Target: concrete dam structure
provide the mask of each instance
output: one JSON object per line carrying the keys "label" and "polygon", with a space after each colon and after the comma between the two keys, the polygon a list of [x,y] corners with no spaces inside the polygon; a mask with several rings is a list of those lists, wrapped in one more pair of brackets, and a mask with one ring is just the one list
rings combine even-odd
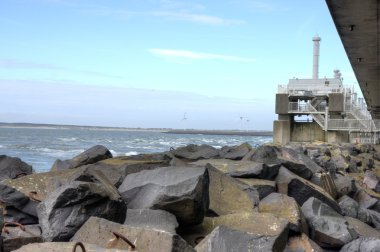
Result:
{"label": "concrete dam structure", "polygon": [[287,85],[279,85],[276,97],[275,111],[279,119],[274,121],[273,134],[273,142],[281,144],[286,144],[289,142],[298,142],[323,141],[333,143],[377,143],[379,138],[380,126],[380,120],[374,120],[368,109],[365,99],[359,98],[356,92],[352,88],[343,86],[343,79],[339,70],[335,68],[333,77],[329,78],[319,78],[319,60],[320,44],[321,38],[317,35],[312,38],[313,44],[313,63],[312,78],[308,79],[300,79],[296,78],[290,79]]}

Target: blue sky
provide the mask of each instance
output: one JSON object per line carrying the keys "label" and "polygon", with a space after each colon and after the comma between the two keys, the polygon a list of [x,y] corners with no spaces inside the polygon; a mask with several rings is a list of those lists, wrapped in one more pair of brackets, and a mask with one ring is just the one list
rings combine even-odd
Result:
{"label": "blue sky", "polygon": [[[286,84],[291,77],[310,78],[312,71],[312,37],[317,33],[322,37],[320,65],[320,76],[332,77],[334,68],[339,68],[343,74],[345,85],[358,85],[324,0],[226,0],[222,1],[154,0],[0,0],[0,84],[1,88],[0,111],[0,121],[136,127],[161,127],[215,129],[245,129],[264,130],[271,129],[274,118],[274,100],[278,84]],[[240,117],[248,118],[241,123]],[[185,112],[188,119],[182,120]]]}

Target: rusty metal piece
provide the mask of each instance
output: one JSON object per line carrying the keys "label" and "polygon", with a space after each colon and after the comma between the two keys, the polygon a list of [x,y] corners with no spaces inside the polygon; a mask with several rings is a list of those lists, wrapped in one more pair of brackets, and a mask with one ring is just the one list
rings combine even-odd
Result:
{"label": "rusty metal piece", "polygon": [[37,191],[30,191],[28,195],[31,200],[32,198],[32,200],[37,202],[41,202],[41,200],[36,197],[37,193]]}
{"label": "rusty metal piece", "polygon": [[118,239],[120,238],[128,244],[133,251],[136,247],[132,242],[128,240],[125,236],[120,233],[113,231],[112,230],[113,235]]}
{"label": "rusty metal piece", "polygon": [[15,177],[16,179],[23,176],[27,176],[28,174],[24,172],[22,172],[15,175]]}
{"label": "rusty metal piece", "polygon": [[4,225],[2,230],[3,232],[8,234],[10,233],[8,228],[6,227],[9,226],[16,226],[21,227],[19,228],[23,231],[27,231],[26,230],[25,226],[17,222],[4,222]]}
{"label": "rusty metal piece", "polygon": [[76,252],[76,248],[79,246],[82,250],[82,252],[86,252],[86,250],[84,244],[81,242],[76,242],[72,250],[72,252]]}

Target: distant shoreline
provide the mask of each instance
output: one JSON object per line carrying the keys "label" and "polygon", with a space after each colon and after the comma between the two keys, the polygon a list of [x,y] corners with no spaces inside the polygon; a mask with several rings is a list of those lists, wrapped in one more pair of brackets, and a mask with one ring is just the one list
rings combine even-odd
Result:
{"label": "distant shoreline", "polygon": [[230,130],[207,130],[185,129],[159,128],[130,128],[118,127],[96,126],[89,126],[69,125],[47,124],[21,123],[6,123],[0,122],[0,128],[23,128],[46,129],[78,129],[101,130],[125,131],[158,132],[170,134],[192,134],[215,135],[228,135],[251,136],[273,136],[273,131],[252,131]]}

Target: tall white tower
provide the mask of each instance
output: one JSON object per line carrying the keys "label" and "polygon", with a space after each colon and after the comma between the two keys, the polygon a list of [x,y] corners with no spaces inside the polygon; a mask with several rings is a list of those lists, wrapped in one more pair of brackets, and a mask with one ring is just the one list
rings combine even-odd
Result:
{"label": "tall white tower", "polygon": [[319,54],[320,44],[321,38],[317,35],[315,35],[312,39],[314,45],[313,46],[313,79],[318,79],[319,67]]}

